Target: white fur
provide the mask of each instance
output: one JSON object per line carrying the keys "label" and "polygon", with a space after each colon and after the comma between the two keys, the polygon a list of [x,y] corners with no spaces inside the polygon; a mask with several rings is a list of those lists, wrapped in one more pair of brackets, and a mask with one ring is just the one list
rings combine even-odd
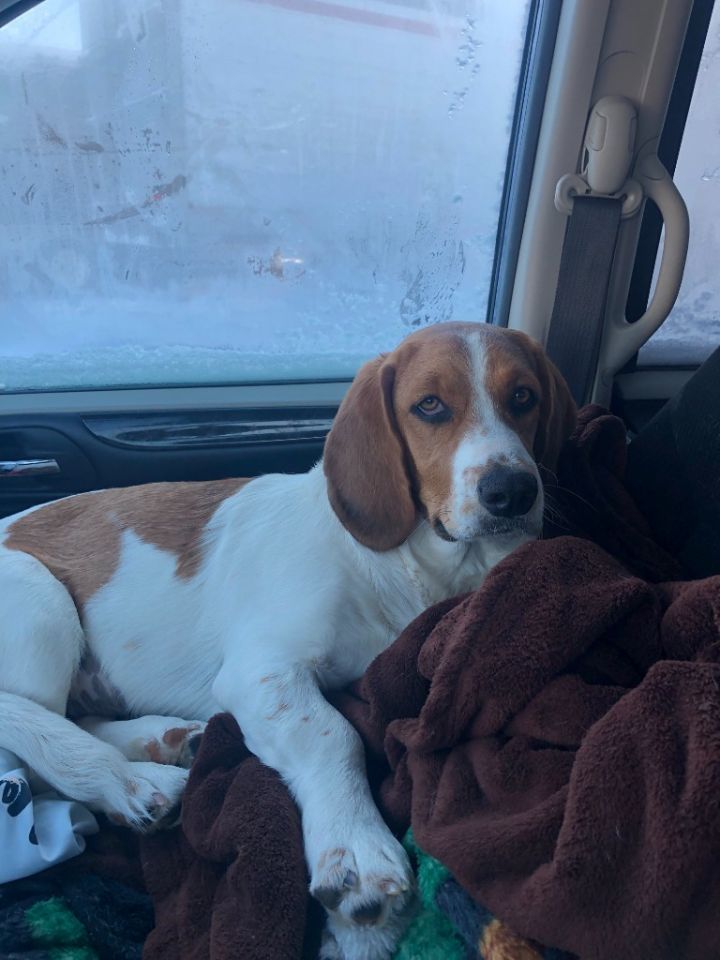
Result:
{"label": "white fur", "polygon": [[[538,485],[538,496],[526,519],[528,530],[525,541],[540,534],[544,505],[541,480],[537,466],[518,436],[499,416],[487,385],[487,359],[483,341],[477,337],[465,337],[465,345],[470,359],[471,375],[475,388],[473,400],[473,416],[467,433],[457,448],[453,459],[452,480],[452,492],[447,517],[442,518],[447,531],[458,540],[467,540],[482,536],[488,517],[477,496],[479,474],[492,462],[502,462],[528,470],[536,478]],[[492,542],[505,555],[509,552],[502,537]],[[521,537],[511,537],[513,548],[521,542]]]}
{"label": "white fur", "polygon": [[[391,954],[411,897],[412,877],[407,857],[382,820],[369,793],[360,738],[321,694],[355,680],[413,618],[434,602],[478,586],[489,569],[527,536],[445,542],[424,522],[397,548],[380,554],[360,545],[341,525],[330,505],[321,464],[305,475],[260,477],[220,504],[206,529],[203,565],[189,581],[176,577],[176,557],[124,531],[116,573],[86,604],[82,625],[68,592],[36,559],[0,546],[0,740],[59,791],[133,823],[165,813],[182,791],[186,771],[140,760],[142,742],[183,721],[203,721],[223,709],[237,718],[250,749],[281,773],[300,805],[312,889],[332,905],[329,928],[333,951],[346,960],[381,960]],[[514,433],[496,417],[484,386],[484,358],[473,345],[477,412],[480,420],[458,448],[453,468],[454,484],[448,527],[459,536],[475,536],[482,517],[472,472],[498,454],[529,467],[532,462]],[[89,649],[135,715],[154,714],[128,726],[89,719],[82,730],[63,717],[73,674]],[[357,908],[378,904],[379,921],[368,927],[352,920]]]}

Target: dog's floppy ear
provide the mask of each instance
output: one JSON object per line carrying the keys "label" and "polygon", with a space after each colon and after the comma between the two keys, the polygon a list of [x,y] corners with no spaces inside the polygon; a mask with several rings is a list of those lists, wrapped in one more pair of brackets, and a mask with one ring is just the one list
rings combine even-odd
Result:
{"label": "dog's floppy ear", "polygon": [[540,380],[543,394],[540,410],[540,416],[535,439],[533,452],[536,462],[554,473],[561,448],[576,426],[577,416],[577,408],[564,378],[558,369],[540,346],[532,341],[535,355],[537,372]]}
{"label": "dog's floppy ear", "polygon": [[390,550],[405,541],[416,525],[417,517],[406,453],[394,416],[393,395],[395,368],[389,360],[382,356],[363,366],[342,403],[325,444],[324,465],[330,503],[345,528],[362,544],[376,551]]}

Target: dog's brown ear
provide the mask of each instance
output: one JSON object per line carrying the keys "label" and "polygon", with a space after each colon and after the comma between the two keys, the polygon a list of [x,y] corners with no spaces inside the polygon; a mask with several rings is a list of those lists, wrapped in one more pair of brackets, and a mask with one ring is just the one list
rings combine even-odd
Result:
{"label": "dog's brown ear", "polygon": [[534,363],[535,370],[541,385],[542,397],[539,414],[539,420],[533,447],[533,454],[536,462],[554,473],[561,448],[576,426],[577,418],[577,408],[566,382],[559,370],[549,358],[541,345],[522,331],[508,330],[513,339],[529,353]]}
{"label": "dog's brown ear", "polygon": [[376,551],[390,550],[405,541],[417,524],[417,516],[405,450],[396,424],[393,407],[395,368],[384,356],[363,365],[342,403],[325,444],[324,465],[330,503],[345,528],[362,544]]}
{"label": "dog's brown ear", "polygon": [[543,396],[540,409],[540,417],[536,434],[533,453],[537,462],[554,473],[561,448],[576,426],[577,418],[577,408],[564,377],[539,345],[533,343],[536,359],[536,367],[542,388]]}

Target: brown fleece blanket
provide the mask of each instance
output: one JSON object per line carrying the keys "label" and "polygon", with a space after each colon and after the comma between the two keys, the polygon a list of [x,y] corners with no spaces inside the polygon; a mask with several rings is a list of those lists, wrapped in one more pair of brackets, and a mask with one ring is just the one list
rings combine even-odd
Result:
{"label": "brown fleece blanket", "polygon": [[234,718],[226,714],[212,718],[194,763],[183,806],[182,829],[150,836],[141,842],[143,874],[155,907],[156,925],[145,944],[144,960],[281,960],[316,959],[319,945],[320,907],[309,897],[299,814],[279,776],[247,751]]}
{"label": "brown fleece blanket", "polygon": [[[632,576],[599,548],[575,538],[562,538],[525,547],[499,566],[482,591],[425,613],[367,670],[354,699],[343,697],[343,711],[373,738],[385,727],[384,749],[392,768],[379,788],[383,807],[397,825],[411,819],[417,844],[445,864],[472,896],[523,936],[596,960],[679,958],[703,960],[720,955],[720,578],[660,588]],[[409,677],[408,664],[417,664],[417,677]]]}
{"label": "brown fleece blanket", "polygon": [[[624,434],[617,420],[589,408],[560,466],[553,501],[562,513],[551,533],[589,532],[602,546],[578,537],[559,536],[523,547],[496,568],[479,592],[438,605],[418,618],[352,689],[334,700],[367,742],[369,774],[384,815],[399,833],[411,823],[417,843],[449,868],[470,894],[524,937],[573,952],[585,960],[705,960],[720,955],[720,578],[692,582],[659,583],[680,575],[673,561],[653,544],[649,530],[623,488]],[[317,924],[310,922],[298,815],[278,777],[246,752],[234,721],[221,716],[211,722],[192,771],[184,809],[183,830],[150,838],[142,843],[144,878],[155,903],[156,927],[145,946],[144,960],[223,960],[236,957],[281,960],[314,955]]]}

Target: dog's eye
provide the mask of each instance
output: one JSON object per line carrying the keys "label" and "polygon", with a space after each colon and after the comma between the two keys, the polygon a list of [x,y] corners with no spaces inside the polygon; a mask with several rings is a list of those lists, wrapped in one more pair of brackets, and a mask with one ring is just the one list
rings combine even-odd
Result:
{"label": "dog's eye", "polygon": [[446,422],[452,418],[452,414],[449,408],[435,395],[428,395],[421,400],[412,408],[412,412],[419,418],[436,424]]}
{"label": "dog's eye", "polygon": [[533,391],[526,387],[519,387],[514,392],[511,399],[511,406],[515,413],[523,413],[528,411],[535,406],[537,399]]}
{"label": "dog's eye", "polygon": [[437,396],[426,396],[417,406],[422,412],[428,414],[434,414],[439,412],[444,409],[444,406]]}

